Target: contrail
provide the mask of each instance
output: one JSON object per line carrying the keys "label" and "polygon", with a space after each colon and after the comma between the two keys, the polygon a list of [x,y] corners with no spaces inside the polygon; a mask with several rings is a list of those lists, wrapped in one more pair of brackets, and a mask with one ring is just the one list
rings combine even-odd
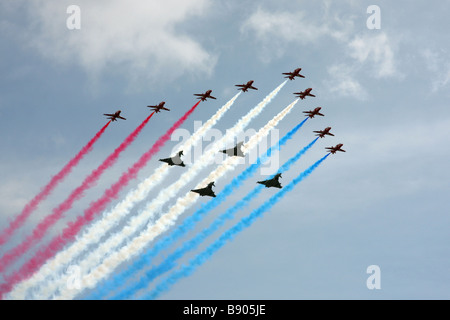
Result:
{"label": "contrail", "polygon": [[251,226],[254,221],[264,213],[269,210],[300,182],[311,174],[330,154],[329,153],[304,171],[287,185],[262,205],[256,209],[252,211],[250,215],[243,218],[235,225],[222,234],[219,238],[193,259],[191,260],[189,264],[182,267],[167,277],[162,281],[148,294],[143,296],[142,299],[155,299],[162,293],[166,291],[180,279],[188,276],[194,272],[196,268],[200,266],[237,234],[247,228]]}
{"label": "contrail", "polygon": [[14,232],[16,230],[22,226],[26,220],[42,201],[45,200],[54,189],[72,170],[83,158],[87,154],[91,151],[93,146],[102,135],[111,122],[110,120],[79,152],[76,156],[69,161],[50,181],[24,208],[20,214],[12,221],[6,229],[1,232],[0,237],[0,245],[6,243]]}
{"label": "contrail", "polygon": [[[146,272],[139,281],[134,283],[128,288],[112,298],[120,300],[128,298],[147,286],[151,281],[164,272],[169,271],[172,267],[176,266],[175,262],[183,256],[187,252],[194,249],[208,237],[221,227],[228,220],[232,219],[237,211],[246,207],[265,187],[259,184],[249,193],[223,214],[213,221],[210,226],[202,231],[195,237],[189,241],[187,241],[170,255],[159,265]],[[109,286],[111,291],[127,281],[127,278],[132,276],[138,271],[147,266],[151,263],[151,258],[156,256],[160,251],[176,241],[184,234],[195,226],[197,222],[201,220],[205,213],[200,208],[172,233],[160,242],[158,242],[164,245],[156,245],[148,252],[140,256],[139,260],[124,272],[113,278],[110,282],[115,286]],[[287,161],[278,169],[277,173],[283,173],[289,170],[291,166],[297,162],[316,142],[318,137]],[[228,185],[234,185],[233,181]],[[235,182],[237,186],[240,182]],[[275,174],[269,178],[275,177]],[[127,275],[120,277],[119,275]]]}
{"label": "contrail", "polygon": [[[79,255],[91,245],[99,242],[102,236],[108,232],[113,227],[122,219],[128,215],[135,204],[145,199],[151,190],[166,177],[170,167],[166,164],[161,164],[152,175],[140,183],[135,189],[130,191],[125,198],[111,210],[103,214],[102,218],[91,225],[67,248],[57,253],[55,257],[46,262],[42,268],[30,278],[17,285],[9,295],[12,299],[25,299],[27,290],[39,284],[38,289],[43,293],[37,296],[41,298],[50,296],[57,288],[64,267],[71,263],[72,260]],[[180,147],[180,150],[189,150],[201,140],[206,132],[212,128],[232,106],[241,93],[239,91],[234,97],[223,106],[202,126]],[[53,281],[43,281],[49,276],[53,277]]]}
{"label": "contrail", "polygon": [[19,271],[6,278],[6,282],[0,286],[0,295],[4,295],[6,292],[10,291],[14,284],[29,277],[36,271],[50,258],[58,251],[62,249],[67,243],[74,240],[76,236],[83,226],[92,221],[100,211],[105,209],[106,205],[112,200],[117,197],[119,192],[128,184],[128,182],[136,177],[138,173],[147,163],[160,149],[170,138],[172,134],[193,112],[200,103],[200,100],[192,107],[162,136],[157,140],[150,150],[143,154],[140,159],[121,176],[118,181],[105,191],[101,198],[91,203],[89,207],[84,212],[84,216],[79,216],[75,222],[69,224],[60,235],[54,237],[48,245],[44,249],[38,250],[36,254],[27,262],[21,267]]}
{"label": "contrail", "polygon": [[44,237],[49,228],[59,221],[63,214],[72,207],[73,203],[84,195],[84,192],[94,185],[104,172],[116,162],[120,155],[137,137],[153,115],[155,113],[152,113],[124,140],[118,148],[104,160],[102,164],[89,174],[84,180],[81,185],[71,192],[71,194],[57,207],[52,210],[52,213],[44,218],[27,238],[0,258],[0,273],[4,271],[6,267],[10,265],[23,254],[28,251],[31,247]]}
{"label": "contrail", "polygon": [[151,262],[151,258],[156,256],[162,250],[166,248],[173,243],[190,230],[210,211],[221,203],[232,193],[242,185],[244,181],[252,176],[263,163],[265,163],[272,154],[286,144],[304,124],[308,118],[307,118],[297,125],[283,137],[273,146],[267,150],[265,154],[261,156],[252,164],[231,181],[216,197],[211,199],[206,205],[204,205],[191,216],[187,218],[184,223],[175,229],[172,233],[156,243],[148,252],[141,256],[134,264],[124,271],[115,276],[97,289],[95,296],[89,296],[93,299],[98,299],[109,292],[117,288],[136,272],[140,270]]}
{"label": "contrail", "polygon": [[[92,288],[101,280],[112,272],[123,261],[139,253],[143,248],[147,244],[156,236],[174,223],[179,212],[185,209],[198,198],[191,193],[178,200],[168,213],[159,218],[154,227],[152,222],[148,223],[148,218],[159,207],[165,202],[169,200],[171,191],[176,186],[187,184],[187,179],[191,179],[197,166],[201,168],[214,158],[217,150],[214,146],[198,160],[194,164],[189,171],[182,175],[178,181],[171,186],[161,192],[155,200],[151,201],[139,215],[134,217],[128,225],[119,233],[111,237],[101,245],[102,250],[91,257],[100,263],[98,258],[103,254],[106,258],[102,261],[100,265],[96,266],[82,280],[82,288],[88,287]],[[286,108],[272,120],[258,133],[254,135],[247,145],[256,145],[255,141],[264,137],[263,131],[267,134],[292,108],[296,103],[292,103],[289,107]],[[233,168],[232,163],[238,164],[240,159],[233,157],[227,159],[210,177],[215,173],[218,177],[229,169]],[[126,239],[124,235],[129,236],[135,233],[140,226],[147,224],[147,229],[131,240],[126,245],[119,249],[117,247],[120,243]],[[60,293],[56,298],[70,299],[77,294],[76,290],[66,290],[66,288],[61,288]],[[229,130],[226,136],[218,141],[224,140],[230,133],[232,137],[240,131],[235,132],[236,126]],[[244,116],[238,123],[237,127],[241,127],[241,123],[248,117]],[[94,265],[85,258],[82,264]],[[270,94],[265,100],[270,101],[272,96]],[[284,84],[279,86],[277,91],[273,91],[274,95]],[[253,110],[248,114],[254,114]],[[82,265],[81,270],[85,270]]]}

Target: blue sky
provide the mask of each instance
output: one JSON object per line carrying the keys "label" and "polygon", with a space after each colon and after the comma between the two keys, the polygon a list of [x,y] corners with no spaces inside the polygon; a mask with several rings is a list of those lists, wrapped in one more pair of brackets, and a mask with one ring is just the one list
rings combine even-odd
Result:
{"label": "blue sky", "polygon": [[[16,244],[126,137],[148,114],[147,105],[165,101],[171,112],[157,115],[115,165],[66,216],[65,222],[70,221],[94,200],[195,102],[192,95],[211,89],[218,99],[202,104],[182,127],[192,133],[195,121],[205,121],[236,93],[235,85],[252,79],[260,90],[243,94],[216,127],[223,132],[283,81],[281,73],[301,67],[306,78],[289,82],[260,116],[249,127],[257,130],[294,99],[293,93],[311,86],[318,97],[300,101],[293,112],[278,127],[281,137],[303,119],[302,111],[321,106],[326,117],[309,121],[279,155],[281,164],[313,139],[312,131],[331,126],[336,136],[320,140],[281,180],[285,184],[324,154],[324,148],[342,142],[347,152],[330,157],[309,177],[249,229],[240,234],[191,276],[178,283],[160,299],[448,299],[450,295],[449,224],[449,126],[450,48],[448,38],[448,0],[432,6],[428,2],[350,1],[219,1],[203,0],[181,1],[115,1],[3,1],[0,5],[0,133],[0,225],[5,226],[41,188],[106,123],[102,114],[120,109],[128,120],[112,124],[90,154],[38,209],[24,227],[0,253]],[[234,203],[261,178],[259,174],[212,214],[197,230]],[[68,30],[66,7],[76,3],[81,9],[81,30]],[[370,30],[366,27],[367,7],[374,4],[381,8],[381,30]],[[378,264],[381,269],[381,290],[368,290],[366,268]],[[160,164],[154,158],[122,195],[150,174]],[[236,218],[247,214],[276,192],[270,188]],[[215,185],[217,192],[245,167],[241,166]],[[177,141],[171,141],[155,158],[162,158],[173,152]],[[183,169],[174,167],[170,177],[173,181]],[[189,215],[206,199],[202,199],[182,217]],[[64,226],[60,223],[52,231],[48,238]],[[193,253],[181,262],[188,263]]]}

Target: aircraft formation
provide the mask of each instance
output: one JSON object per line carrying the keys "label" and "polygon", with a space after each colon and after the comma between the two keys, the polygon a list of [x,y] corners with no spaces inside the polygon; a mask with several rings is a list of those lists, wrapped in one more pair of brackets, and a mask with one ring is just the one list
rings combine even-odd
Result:
{"label": "aircraft formation", "polygon": [[[169,216],[164,215],[155,222],[161,232],[170,227],[171,223],[190,205],[200,197],[212,197],[211,206],[202,208],[199,212],[199,217],[219,203],[229,195],[246,179],[250,178],[262,161],[257,161],[258,165],[250,165],[219,193],[215,194],[215,182],[229,170],[239,163],[237,157],[246,157],[245,151],[254,148],[293,108],[298,101],[313,97],[312,88],[308,88],[302,91],[293,93],[298,97],[279,113],[246,142],[241,140],[233,147],[221,150],[223,143],[216,143],[214,148],[195,161],[194,165],[184,164],[182,152],[187,150],[202,138],[202,134],[215,124],[208,120],[209,125],[191,135],[194,139],[180,148],[176,154],[158,161],[163,162],[157,172],[146,179],[127,195],[125,199],[126,206],[116,206],[111,213],[90,226],[94,233],[80,234],[82,228],[87,227],[94,217],[102,212],[110,201],[117,198],[118,194],[157,153],[161,147],[193,112],[202,100],[218,99],[212,95],[212,90],[193,95],[199,100],[155,142],[153,146],[138,159],[135,164],[123,173],[118,181],[111,185],[98,200],[91,203],[82,216],[78,217],[75,223],[67,225],[62,232],[54,237],[46,247],[6,279],[0,292],[0,299],[20,281],[24,280],[42,267],[43,273],[38,276],[44,280],[47,270],[42,266],[48,259],[56,259],[55,265],[66,265],[89,245],[100,241],[105,227],[110,228],[117,217],[125,217],[129,212],[129,208],[141,201],[148,196],[150,190],[171,170],[182,170],[171,167],[188,167],[173,185],[161,193],[147,205],[152,209],[139,214],[148,219],[147,215],[157,211],[183,188],[190,185],[191,180],[217,154],[224,153],[229,160],[212,171],[206,179],[194,189],[190,189],[184,197],[178,200],[180,204],[171,208]],[[146,105],[152,112],[103,162],[99,167],[91,172],[75,190],[59,205],[53,209],[51,214],[36,226],[32,234],[0,259],[0,272],[20,258],[31,248],[32,244],[38,242],[50,227],[61,219],[64,213],[72,208],[75,197],[87,191],[118,158],[123,151],[130,145],[153,116],[163,111],[171,112],[164,101],[154,105]],[[258,193],[266,188],[282,189],[268,200],[272,205],[277,201],[296,184],[308,175],[331,154],[345,151],[342,143],[325,148],[328,153],[284,187],[281,182],[282,176],[316,141],[327,136],[334,136],[329,126],[324,129],[313,131],[316,137],[283,165],[269,179],[253,182]],[[137,230],[144,220],[134,218],[125,230],[113,234],[102,245],[101,250],[109,253],[108,262],[112,270],[122,261],[124,256],[136,255],[141,245],[152,240],[153,231],[141,233],[136,241],[117,250],[117,244]],[[227,130],[226,141],[230,141],[250,122],[251,118],[258,114],[288,81],[286,79],[264,99],[237,122],[235,126]],[[91,149],[84,146],[79,153],[63,169],[48,185],[33,201],[40,201],[49,195],[51,191]],[[325,117],[320,106],[308,111],[303,111],[304,119],[273,146],[267,150],[266,157],[270,156],[275,148],[284,145],[307,120],[318,116]],[[103,271],[97,272],[96,266],[102,267],[101,255],[89,252],[84,261],[86,269],[91,269],[96,284],[108,275]],[[5,232],[0,235],[0,241],[6,241],[35,208],[37,204],[33,207],[27,205],[24,210]],[[103,113],[109,120],[89,142],[86,146],[92,146],[112,122],[126,119],[118,109],[115,113]],[[63,297],[70,297],[75,294],[65,288],[66,278],[65,273],[58,273],[59,295]],[[254,80],[235,85],[238,91],[246,92],[259,89],[254,86]],[[238,92],[233,98],[220,109],[212,119],[218,119],[234,102],[242,92]],[[306,78],[301,73],[301,67],[283,74],[287,79]],[[54,256],[55,252],[61,250],[73,240],[77,243],[73,250],[66,254]],[[264,205],[255,211],[258,215],[252,215],[252,220],[270,206]],[[250,197],[244,197],[242,201],[250,201],[257,193],[252,193]],[[82,239],[79,243],[75,238],[79,232]],[[13,294],[22,295],[24,291],[20,290]],[[226,212],[232,212],[234,207],[230,207]]]}
{"label": "aircraft formation", "polygon": [[[178,166],[185,167],[185,165],[181,158],[183,151],[179,151],[175,156],[158,160],[166,163],[170,166]],[[229,156],[245,157],[245,155],[241,149],[245,142],[241,141],[233,148],[223,150],[219,151]],[[281,173],[277,173],[274,178],[263,181],[257,181],[257,183],[263,185],[267,188],[283,188],[278,180],[282,177]],[[215,197],[216,196],[212,188],[214,186],[214,182],[210,182],[206,187],[192,190],[190,191],[197,193],[201,196]],[[300,74],[302,68],[298,68],[291,72],[281,73],[290,80],[294,80],[296,77],[305,78],[305,76]],[[244,84],[238,84],[234,86],[246,93],[249,89],[255,90],[259,89],[253,86],[254,80],[251,80]],[[312,88],[308,88],[303,91],[293,93],[302,100],[308,97],[316,97],[315,95],[311,94]],[[156,105],[146,106],[156,113],[160,112],[162,110],[169,111],[171,110],[165,107],[165,100]],[[198,94],[194,94],[200,101],[205,101],[209,98],[213,100],[218,98],[211,96],[212,90],[208,90],[204,93]],[[312,118],[316,116],[325,116],[320,112],[322,107],[316,107],[315,109],[308,111],[303,111],[307,117]],[[331,127],[328,127],[323,130],[313,131],[318,137],[323,138],[327,135],[334,136],[334,134],[330,133]],[[112,121],[117,121],[117,119],[127,120],[121,116],[121,109],[112,114],[103,114],[106,116]],[[346,152],[342,148],[343,144],[337,144],[336,146],[324,148],[332,154],[338,152]]]}
{"label": "aircraft formation", "polygon": [[[179,151],[175,156],[158,160],[166,163],[170,166],[177,166],[184,167],[186,166],[181,159],[184,151]],[[232,148],[219,151],[229,156],[245,157],[245,155],[241,149],[245,142],[242,141]],[[281,173],[277,173],[274,178],[262,181],[257,181],[257,183],[263,185],[267,188],[283,188],[278,180],[282,177]],[[214,182],[210,182],[206,187],[192,190],[190,191],[197,193],[201,196],[215,197],[216,196],[212,188],[214,186]],[[305,78],[305,76],[300,73],[302,69],[298,68],[291,72],[281,73],[290,80],[295,80],[296,77]],[[250,89],[255,90],[259,89],[253,86],[254,80],[251,80],[246,83],[234,85],[241,91],[246,92]],[[295,92],[294,95],[303,100],[307,97],[317,97],[311,93],[312,88],[308,88],[303,91]],[[148,106],[153,112],[157,113],[162,110],[169,111],[171,110],[165,107],[165,100],[156,105],[152,105]],[[307,117],[312,118],[316,116],[325,116],[320,112],[322,107],[316,107],[315,109],[308,111],[303,111]],[[194,94],[199,100],[204,101],[208,99],[218,99],[211,95],[212,90],[208,90],[204,93],[198,94]],[[323,138],[327,135],[334,136],[334,134],[330,133],[331,127],[328,127],[323,130],[313,131],[318,137]],[[347,152],[342,149],[343,144],[340,143],[335,146],[324,148],[332,154],[338,152]],[[117,121],[116,119],[127,120],[121,116],[120,117],[121,110],[119,110],[113,114],[103,114],[106,116],[112,121]]]}

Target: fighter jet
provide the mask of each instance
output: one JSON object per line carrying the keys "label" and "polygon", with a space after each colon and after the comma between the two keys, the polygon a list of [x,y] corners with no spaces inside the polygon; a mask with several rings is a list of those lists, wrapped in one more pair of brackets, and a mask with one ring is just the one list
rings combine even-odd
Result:
{"label": "fighter jet", "polygon": [[277,173],[274,178],[267,180],[261,181],[257,181],[257,183],[262,184],[267,188],[273,187],[275,188],[279,188],[281,189],[282,187],[278,179],[282,177],[281,173]]}
{"label": "fighter jet", "polygon": [[180,151],[176,156],[169,158],[159,159],[159,161],[165,162],[170,166],[176,165],[178,166],[185,167],[185,165],[181,159],[181,155],[183,155],[183,151]]}
{"label": "fighter jet", "polygon": [[326,135],[334,136],[334,134],[330,133],[331,127],[328,127],[323,130],[315,131],[312,132],[317,133],[316,136],[320,136],[318,137],[322,138]]}
{"label": "fighter jet", "polygon": [[121,110],[116,111],[114,114],[103,114],[108,117],[109,120],[113,121],[117,121],[117,118],[125,120],[127,119],[125,118],[121,116],[120,117]]}
{"label": "fighter jet", "polygon": [[240,142],[233,148],[229,149],[221,150],[221,152],[226,154],[229,156],[234,156],[245,157],[245,156],[241,149],[244,143],[245,142]]}
{"label": "fighter jet", "polygon": [[340,148],[344,145],[343,144],[339,144],[334,147],[326,147],[325,149],[329,150],[330,152],[330,153],[334,154],[338,151],[343,152],[347,152],[344,150]]}
{"label": "fighter jet", "polygon": [[212,186],[216,185],[213,183],[215,182],[210,182],[207,187],[199,189],[191,190],[193,192],[200,194],[200,196],[205,196],[216,197],[216,196],[213,190],[212,191]]}
{"label": "fighter jet", "polygon": [[259,90],[256,87],[252,86],[252,85],[254,81],[252,80],[249,81],[245,84],[239,85],[234,85],[241,88],[237,89],[239,90],[243,90],[241,91],[246,92],[249,90],[247,89]]}
{"label": "fighter jet", "polygon": [[318,107],[316,108],[312,111],[305,111],[302,113],[306,113],[308,117],[313,118],[314,118],[315,115],[324,116],[324,114],[320,113],[321,107]]}
{"label": "fighter jet", "polygon": [[293,94],[298,95],[299,98],[303,100],[306,96],[315,97],[317,97],[309,92],[313,91],[312,90],[312,88],[307,88],[306,90],[301,92],[295,93]]}
{"label": "fighter jet", "polygon": [[161,111],[162,110],[170,111],[170,109],[164,107],[165,103],[164,101],[163,101],[159,103],[159,105],[150,106],[146,106],[153,109],[151,110],[157,113]]}
{"label": "fighter jet", "polygon": [[298,77],[305,78],[305,76],[301,75],[300,72],[302,69],[300,68],[295,69],[293,72],[283,73],[281,74],[286,75],[288,75],[284,78],[289,78],[290,80],[294,80],[295,77]]}
{"label": "fighter jet", "polygon": [[200,94],[194,94],[194,96],[198,96],[197,100],[198,99],[202,100],[200,101],[205,101],[207,98],[216,99],[215,97],[211,96],[212,89],[205,92],[206,93]]}

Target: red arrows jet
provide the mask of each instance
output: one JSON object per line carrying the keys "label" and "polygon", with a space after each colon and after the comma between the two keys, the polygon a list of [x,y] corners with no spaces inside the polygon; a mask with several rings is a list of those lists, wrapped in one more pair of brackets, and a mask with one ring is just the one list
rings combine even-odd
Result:
{"label": "red arrows jet", "polygon": [[150,106],[146,106],[153,109],[151,110],[157,113],[161,111],[162,110],[170,111],[170,109],[164,107],[165,103],[164,100],[162,103],[161,101],[159,105]]}
{"label": "red arrows jet", "polygon": [[243,92],[247,92],[248,89],[259,90],[256,87],[252,86],[252,85],[254,81],[252,80],[249,81],[245,84],[240,85],[236,85],[234,86],[241,87],[237,90],[242,90]]}
{"label": "red arrows jet", "polygon": [[344,150],[340,148],[344,145],[343,144],[339,144],[334,147],[326,147],[325,149],[329,150],[330,153],[334,154],[338,151],[343,152],[347,152]]}
{"label": "red arrows jet", "polygon": [[305,111],[302,113],[306,113],[308,117],[313,118],[314,118],[315,115],[324,116],[324,114],[320,113],[321,107],[318,107],[316,108],[312,111]]}
{"label": "red arrows jet", "polygon": [[283,73],[281,74],[286,75],[288,75],[284,78],[289,78],[290,80],[294,80],[295,77],[298,77],[305,78],[305,76],[301,75],[300,72],[302,69],[300,68],[295,69],[293,72]]}
{"label": "red arrows jet", "polygon": [[328,127],[323,130],[318,131],[314,131],[312,132],[317,133],[316,136],[320,136],[318,137],[322,138],[326,135],[334,136],[334,134],[330,133],[331,127]]}
{"label": "red arrows jet", "polygon": [[309,92],[313,91],[312,90],[312,88],[310,88],[306,89],[306,90],[302,92],[295,93],[293,94],[298,95],[299,98],[303,100],[306,96],[315,97],[317,97]]}
{"label": "red arrows jet", "polygon": [[194,94],[194,95],[199,97],[196,99],[200,99],[201,101],[205,101],[207,98],[216,99],[215,97],[211,96],[212,89],[205,92],[206,93],[200,94]]}
{"label": "red arrows jet", "polygon": [[121,110],[119,110],[117,111],[113,114],[103,114],[106,116],[112,121],[117,121],[117,118],[125,120],[127,119],[125,118],[121,116],[120,117]]}

